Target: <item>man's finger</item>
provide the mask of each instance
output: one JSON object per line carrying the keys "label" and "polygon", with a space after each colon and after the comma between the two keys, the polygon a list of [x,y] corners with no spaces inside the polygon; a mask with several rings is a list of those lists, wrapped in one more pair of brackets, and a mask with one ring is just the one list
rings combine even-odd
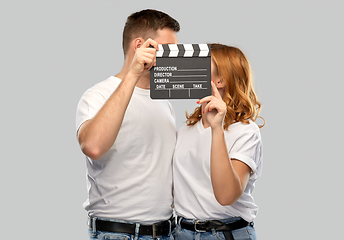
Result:
{"label": "man's finger", "polygon": [[150,39],[148,39],[143,43],[142,47],[147,48],[154,48],[155,50],[159,50],[158,45],[159,44],[155,41],[149,38]]}

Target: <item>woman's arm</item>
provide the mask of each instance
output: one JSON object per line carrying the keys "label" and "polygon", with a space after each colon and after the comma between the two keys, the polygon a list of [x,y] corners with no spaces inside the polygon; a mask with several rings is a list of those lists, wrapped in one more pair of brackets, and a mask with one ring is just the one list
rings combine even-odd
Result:
{"label": "woman's arm", "polygon": [[214,194],[218,202],[222,205],[230,205],[236,202],[240,197],[243,193],[245,189],[250,176],[251,169],[244,163],[238,160],[234,159],[229,159],[229,155],[226,147],[223,127],[218,129],[212,129],[211,161],[211,178]]}
{"label": "woman's arm", "polygon": [[244,163],[238,160],[229,158],[229,154],[226,145],[224,134],[223,123],[226,112],[226,104],[223,100],[215,84],[212,81],[212,96],[206,97],[199,101],[202,105],[204,110],[202,117],[205,121],[205,125],[210,125],[212,130],[211,157],[211,178],[214,194],[218,202],[222,205],[231,205],[237,201],[243,193],[245,189],[250,176],[251,168]]}

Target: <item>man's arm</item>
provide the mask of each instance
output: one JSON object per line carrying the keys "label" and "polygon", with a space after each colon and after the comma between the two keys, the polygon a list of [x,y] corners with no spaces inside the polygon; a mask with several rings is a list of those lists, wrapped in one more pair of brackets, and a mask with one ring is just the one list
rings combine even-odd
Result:
{"label": "man's arm", "polygon": [[[85,155],[94,160],[99,160],[111,147],[115,142],[123,120],[125,112],[129,103],[136,84],[142,75],[146,73],[155,63],[155,53],[158,48],[157,43],[149,38],[140,48],[137,48],[131,65],[128,71],[117,88],[100,110],[93,118],[86,121],[80,126],[78,133],[78,139],[81,149]],[[149,48],[150,44],[155,48]]]}

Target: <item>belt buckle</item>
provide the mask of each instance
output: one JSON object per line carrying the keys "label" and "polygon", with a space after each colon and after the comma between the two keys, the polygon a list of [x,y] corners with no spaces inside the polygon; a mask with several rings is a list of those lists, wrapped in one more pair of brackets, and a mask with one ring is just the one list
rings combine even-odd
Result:
{"label": "belt buckle", "polygon": [[[157,227],[160,227],[160,230],[162,226],[160,226],[166,222],[158,222],[160,223],[156,223],[152,224],[152,237],[154,238],[161,237],[163,234],[158,235],[157,232],[158,231]],[[170,228],[172,228],[172,224],[170,220],[165,221],[169,224],[169,229],[167,230],[169,230],[168,234],[171,233],[172,229]],[[160,232],[161,234],[161,231]]]}
{"label": "belt buckle", "polygon": [[194,228],[196,232],[203,233],[207,231],[205,230],[201,230],[197,229],[197,225],[200,223],[204,223],[207,221],[203,220],[196,220],[194,224]]}
{"label": "belt buckle", "polygon": [[152,226],[152,232],[153,230],[152,235],[152,236],[154,240],[157,236],[156,233],[156,226],[154,223]]}
{"label": "belt buckle", "polygon": [[161,223],[156,223],[158,224],[152,224],[152,235],[153,239],[158,238],[156,237],[160,237],[163,235],[158,235],[157,233],[158,229],[157,229],[160,224]]}
{"label": "belt buckle", "polygon": [[87,224],[90,230],[91,229],[92,231],[91,219],[89,217],[87,220]]}

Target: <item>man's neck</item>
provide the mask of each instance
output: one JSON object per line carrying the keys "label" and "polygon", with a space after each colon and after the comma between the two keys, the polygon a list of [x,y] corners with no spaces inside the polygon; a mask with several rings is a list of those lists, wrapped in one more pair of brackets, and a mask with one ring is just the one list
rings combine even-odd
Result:
{"label": "man's neck", "polygon": [[149,89],[150,87],[150,80],[149,75],[147,76],[142,76],[139,80],[136,85],[136,87],[144,89]]}
{"label": "man's neck", "polygon": [[[141,76],[141,77],[138,81],[135,86],[139,88],[145,89],[149,89],[150,87],[150,77],[149,73],[144,76]],[[125,63],[122,68],[120,72],[116,75],[115,76],[120,79],[122,80],[127,73],[130,65]]]}

